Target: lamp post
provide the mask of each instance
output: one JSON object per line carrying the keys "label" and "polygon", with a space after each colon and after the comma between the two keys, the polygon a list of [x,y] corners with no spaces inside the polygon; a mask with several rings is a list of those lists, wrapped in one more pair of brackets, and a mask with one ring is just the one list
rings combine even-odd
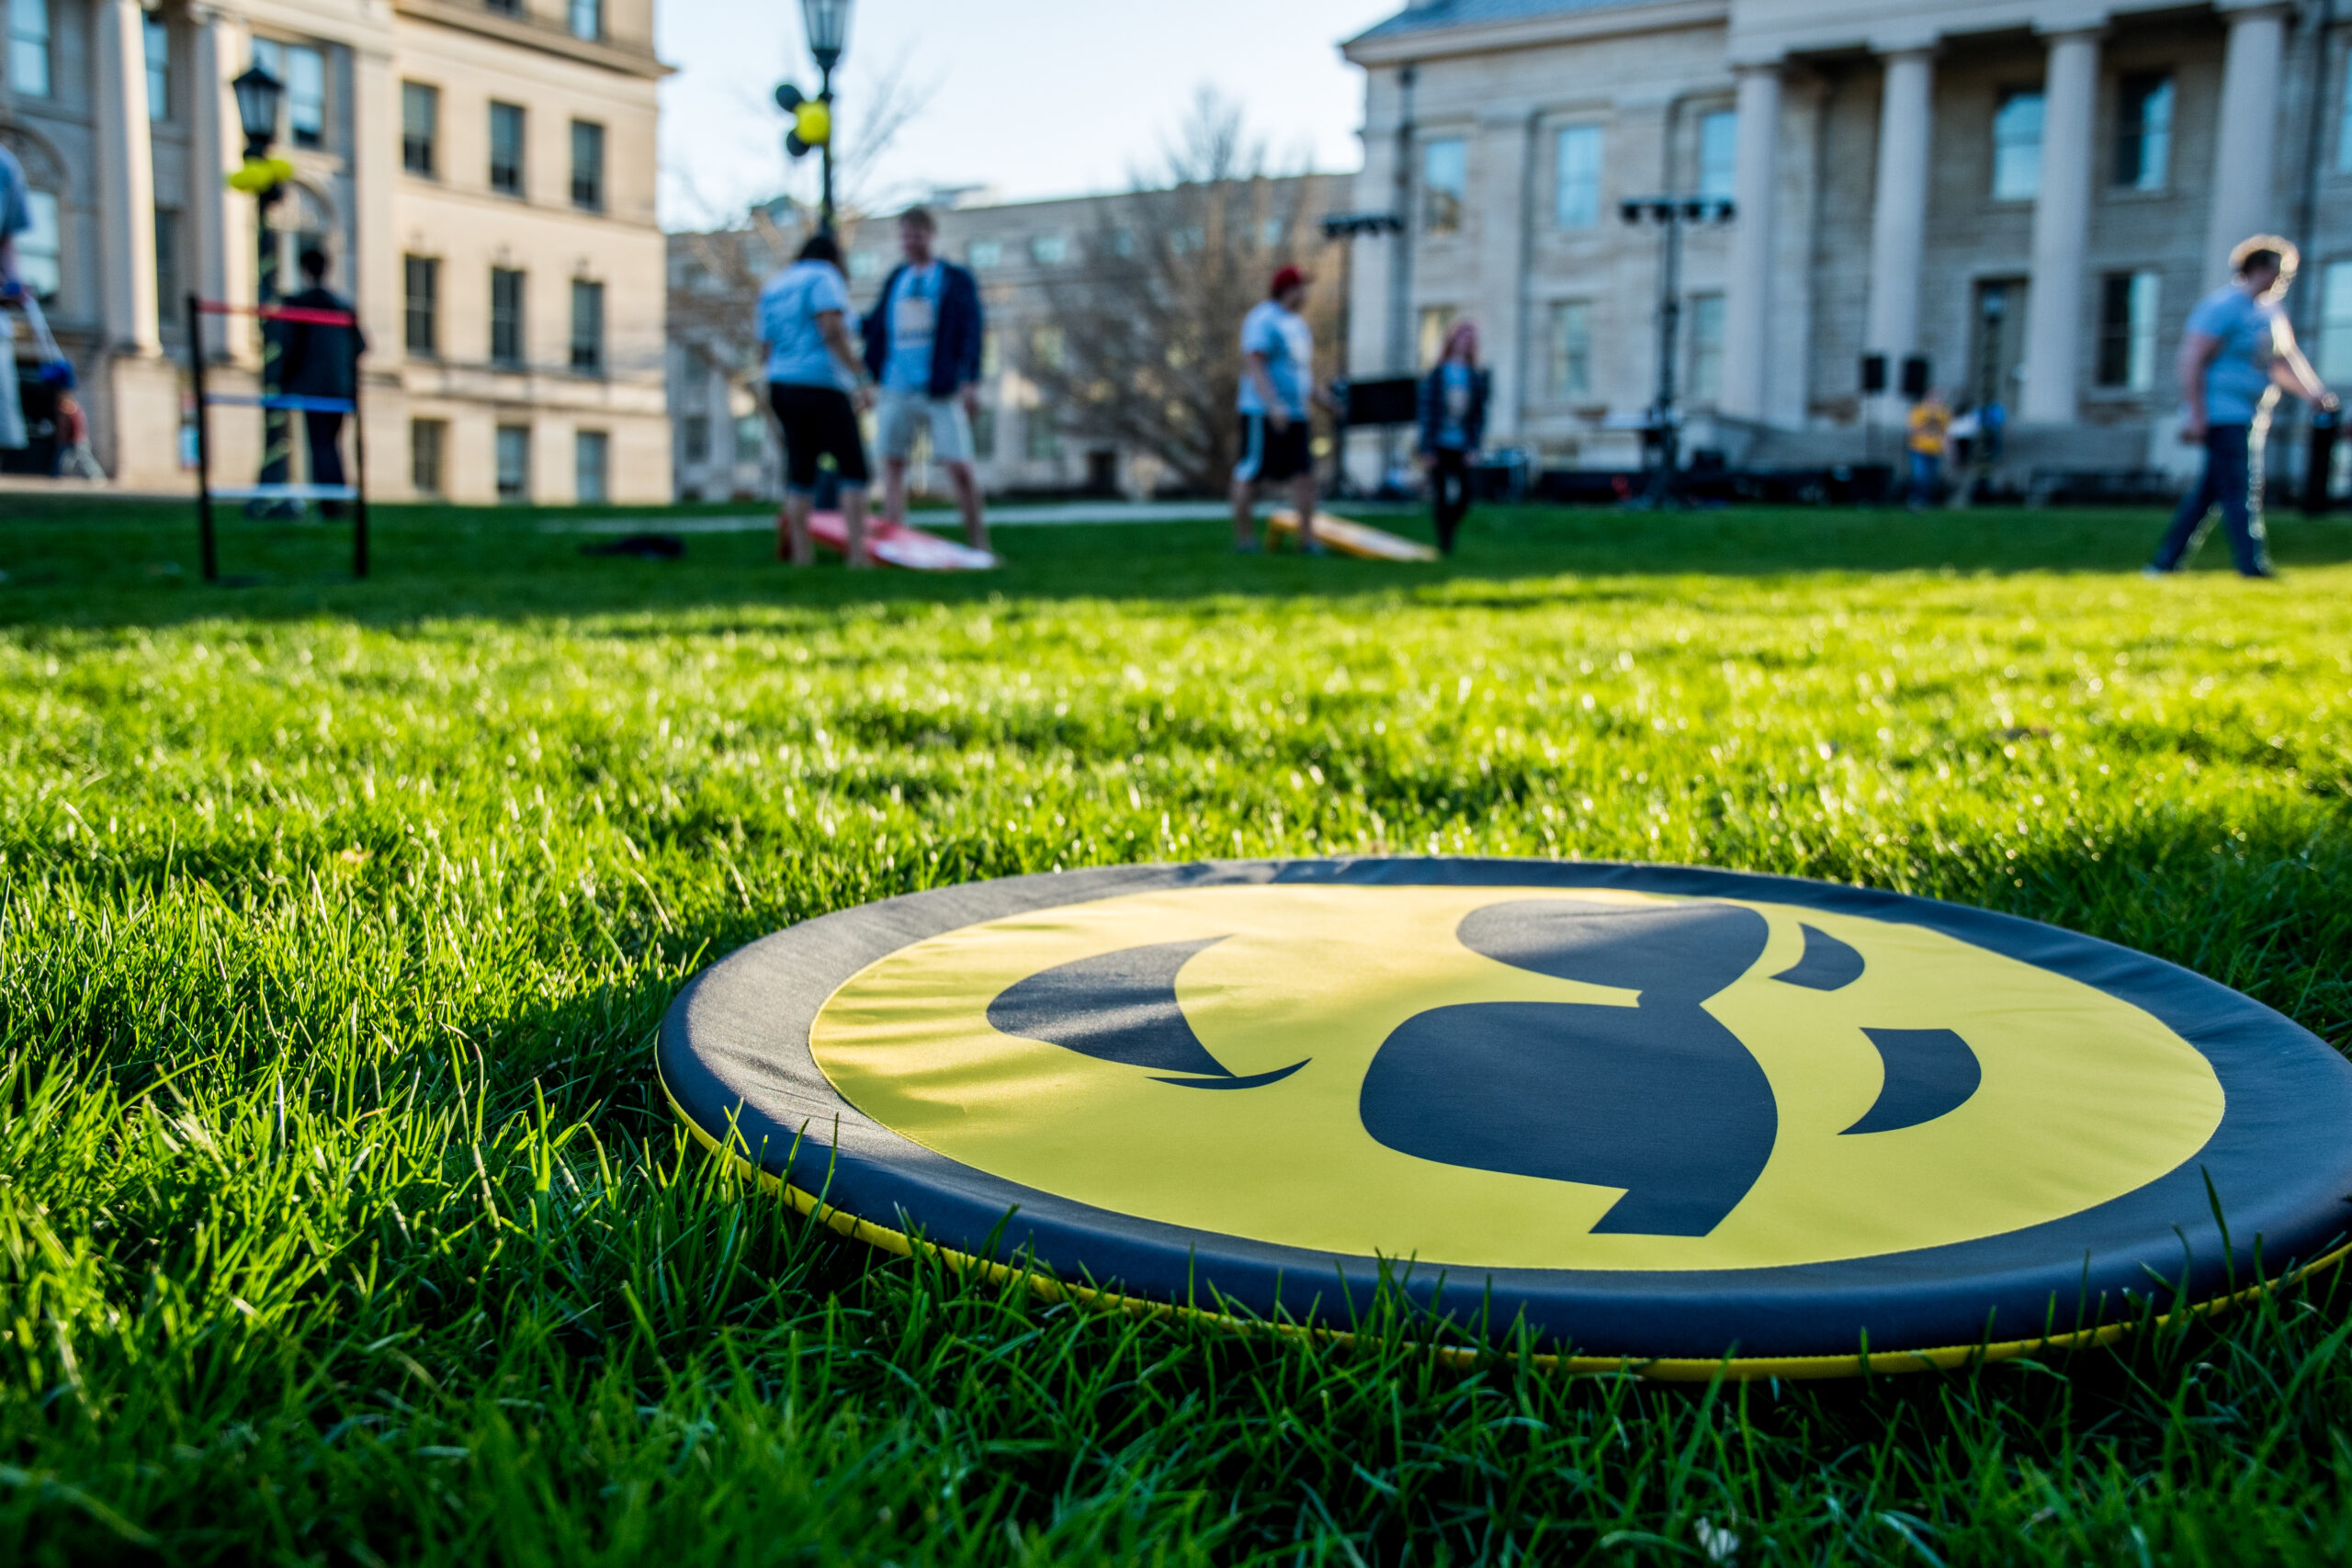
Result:
{"label": "lamp post", "polygon": [[1658,466],[1640,504],[1649,508],[1667,506],[1679,499],[1679,420],[1677,367],[1679,342],[1682,243],[1685,226],[1704,221],[1729,222],[1736,214],[1732,200],[1703,196],[1659,196],[1628,199],[1621,203],[1620,217],[1630,226],[1654,221],[1664,231],[1657,390],[1650,419],[1657,436]]}
{"label": "lamp post", "polygon": [[[283,83],[257,63],[234,79],[232,85],[245,141],[245,166],[232,177],[232,185],[254,195],[256,204],[256,305],[265,310],[278,301],[281,252],[270,222],[270,212],[284,197],[286,186],[285,165],[270,159],[285,91]],[[285,483],[290,469],[291,422],[286,410],[264,406],[264,461],[259,478],[262,484]],[[266,396],[279,391],[282,336],[262,322],[262,389]],[[255,499],[248,510],[256,514],[274,509],[269,503]]]}
{"label": "lamp post", "polygon": [[821,163],[820,231],[831,233],[835,221],[834,160],[831,120],[833,103],[832,75],[846,50],[854,0],[801,0],[804,23],[809,51],[821,74],[818,101],[825,109],[825,135],[820,144]]}

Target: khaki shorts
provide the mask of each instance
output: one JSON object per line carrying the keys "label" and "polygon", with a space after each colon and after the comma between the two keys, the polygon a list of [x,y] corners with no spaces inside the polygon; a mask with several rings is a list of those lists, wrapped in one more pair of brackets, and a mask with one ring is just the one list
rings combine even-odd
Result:
{"label": "khaki shorts", "polygon": [[927,424],[931,434],[931,456],[935,461],[969,464],[973,459],[974,445],[969,420],[959,398],[933,399],[915,393],[883,389],[876,406],[876,441],[881,456],[887,460],[905,460],[912,456],[917,430]]}

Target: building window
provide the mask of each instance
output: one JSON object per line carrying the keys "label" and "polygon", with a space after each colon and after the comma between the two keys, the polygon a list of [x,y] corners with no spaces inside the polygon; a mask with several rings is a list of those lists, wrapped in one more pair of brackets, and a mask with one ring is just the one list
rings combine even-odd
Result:
{"label": "building window", "polygon": [[419,419],[411,423],[411,475],[413,488],[419,496],[437,499],[446,494],[445,458],[447,425],[443,420]]}
{"label": "building window", "polygon": [[1057,370],[1064,368],[1067,361],[1067,343],[1062,328],[1051,325],[1034,327],[1029,333],[1030,364],[1043,369]]}
{"label": "building window", "polygon": [[2012,90],[2003,93],[1994,120],[1993,197],[1997,200],[2031,200],[2038,197],[2041,184],[2041,154],[2045,99],[2039,88]]}
{"label": "building window", "polygon": [[165,122],[171,117],[171,59],[169,25],[157,11],[142,12],[143,51],[146,73],[149,116],[152,122]]}
{"label": "building window", "polygon": [[1109,240],[1109,248],[1112,254],[1120,257],[1132,257],[1136,253],[1136,246],[1135,231],[1131,227],[1118,227],[1112,231]]}
{"label": "building window", "polygon": [[850,277],[854,280],[869,281],[880,276],[882,271],[882,254],[873,250],[858,250],[851,253],[848,258]]}
{"label": "building window", "polygon": [[434,86],[414,83],[402,83],[402,164],[407,173],[427,177],[436,175],[439,91]]}
{"label": "building window", "polygon": [[983,406],[972,416],[971,423],[974,455],[978,460],[993,460],[997,453],[997,438],[998,423],[996,409]]}
{"label": "building window", "polygon": [[2127,76],[2121,85],[2114,182],[2120,186],[2146,191],[2164,190],[2168,181],[2175,101],[2174,82],[2168,74]]}
{"label": "building window", "polygon": [[179,321],[186,308],[180,260],[182,250],[182,226],[180,210],[158,207],[153,215],[159,331],[168,329]]}
{"label": "building window", "polygon": [[525,296],[526,274],[521,271],[499,268],[491,273],[491,358],[493,364],[505,367],[521,367],[525,357]]}
{"label": "building window", "polygon": [[1285,220],[1280,217],[1270,217],[1262,220],[1260,229],[1260,244],[1261,249],[1271,251],[1280,250],[1286,244],[1288,236],[1288,225]]}
{"label": "building window", "polygon": [[571,286],[571,326],[570,357],[571,367],[576,374],[602,375],[605,367],[605,287],[603,283],[574,279]]}
{"label": "building window", "polygon": [[984,328],[981,349],[980,371],[983,378],[992,378],[1000,374],[1002,368],[1001,338],[996,331]]}
{"label": "building window", "polygon": [[294,147],[317,150],[324,145],[326,120],[326,79],[324,56],[318,48],[256,38],[252,46],[252,62],[266,70],[283,85],[287,134]]}
{"label": "building window", "polygon": [[573,207],[585,211],[602,211],[605,207],[605,131],[601,124],[575,119],[571,126],[571,191]]}
{"label": "building window", "polygon": [[1038,265],[1059,265],[1067,262],[1069,249],[1067,236],[1060,234],[1046,234],[1034,237],[1029,245],[1032,261]]}
{"label": "building window", "polygon": [[2160,278],[2153,270],[2106,276],[2102,280],[2097,383],[2103,388],[2145,392],[2155,385]]}
{"label": "building window", "polygon": [[685,417],[682,423],[682,443],[684,460],[689,465],[701,465],[708,460],[710,450],[710,421],[707,415],[697,414]]}
{"label": "building window", "polygon": [[1427,233],[1452,234],[1462,231],[1466,202],[1467,143],[1461,138],[1442,138],[1430,141],[1424,147],[1422,222]]}
{"label": "building window", "polygon": [[42,301],[52,301],[62,289],[62,251],[59,200],[55,193],[35,190],[28,192],[30,227],[17,237],[18,271],[25,285]]}
{"label": "building window", "polygon": [[51,24],[49,0],[7,0],[8,81],[14,93],[31,97],[49,97],[51,94]]}
{"label": "building window", "polygon": [[1202,227],[1193,225],[1177,227],[1168,232],[1168,243],[1170,253],[1179,255],[1192,254],[1200,252],[1205,244],[1205,232]]}
{"label": "building window", "polygon": [[499,501],[504,504],[525,504],[530,501],[531,432],[526,426],[502,425],[496,429],[495,445],[496,490]]}
{"label": "building window", "polygon": [[440,348],[438,331],[438,259],[411,255],[404,257],[405,305],[405,350],[412,357],[438,358]]}
{"label": "building window", "polygon": [[523,12],[523,0],[484,0],[485,9],[492,13],[508,16],[521,16]]}
{"label": "building window", "polygon": [[1450,305],[1424,306],[1419,313],[1418,325],[1419,365],[1423,371],[1433,367],[1438,362],[1458,315],[1458,308]]}
{"label": "building window", "polygon": [[1002,250],[1001,243],[994,241],[975,241],[970,243],[967,250],[967,263],[974,270],[983,270],[994,268],[1001,265]]}
{"label": "building window", "polygon": [[1713,402],[1721,396],[1724,333],[1724,297],[1720,294],[1693,295],[1689,303],[1690,335],[1689,392],[1693,402]]}
{"label": "building window", "polygon": [[1041,410],[1030,410],[1023,422],[1025,457],[1031,463],[1058,463],[1062,451],[1060,433],[1048,414]]}
{"label": "building window", "polygon": [[1591,361],[1590,305],[1584,301],[1560,301],[1551,305],[1548,341],[1548,386],[1553,399],[1563,400],[1589,397],[1592,388]]}
{"label": "building window", "polygon": [[2324,273],[2323,305],[2317,367],[2324,380],[2339,384],[2352,381],[2352,260],[2329,263]]}
{"label": "building window", "polygon": [[604,504],[609,500],[609,461],[610,437],[606,432],[582,430],[575,434],[575,500],[578,504]]}
{"label": "building window", "polygon": [[575,38],[590,41],[601,41],[605,36],[605,19],[603,0],[569,0],[568,12],[569,29]]}
{"label": "building window", "polygon": [[1699,159],[1697,194],[1709,198],[1730,199],[1736,195],[1737,133],[1737,112],[1726,110],[1704,114],[1699,120]]}
{"label": "building window", "polygon": [[734,435],[734,462],[738,467],[757,466],[763,460],[766,421],[757,412],[740,416],[735,420]]}
{"label": "building window", "polygon": [[1599,126],[1575,126],[1563,129],[1556,137],[1555,222],[1561,230],[1583,230],[1597,227],[1600,216],[1603,132]]}
{"label": "building window", "polygon": [[493,101],[490,106],[490,149],[489,182],[493,192],[519,197],[526,194],[526,111],[519,106]]}

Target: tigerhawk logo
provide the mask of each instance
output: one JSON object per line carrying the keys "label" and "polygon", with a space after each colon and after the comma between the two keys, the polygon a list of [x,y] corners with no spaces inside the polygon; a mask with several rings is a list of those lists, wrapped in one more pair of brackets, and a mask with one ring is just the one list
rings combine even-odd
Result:
{"label": "tigerhawk logo", "polygon": [[1778,1267],[1912,1250],[2063,1219],[2153,1181],[2193,1156],[2221,1121],[2221,1087],[2204,1056],[2146,1012],[2092,987],[1924,928],[1783,904],[1579,889],[1230,885],[1133,895],[988,921],[903,948],[849,981],[820,1010],[810,1041],[819,1065],[853,1106],[936,1152],[1018,1183],[1118,1212],[1281,1245],[1496,1266],[1647,1269]]}

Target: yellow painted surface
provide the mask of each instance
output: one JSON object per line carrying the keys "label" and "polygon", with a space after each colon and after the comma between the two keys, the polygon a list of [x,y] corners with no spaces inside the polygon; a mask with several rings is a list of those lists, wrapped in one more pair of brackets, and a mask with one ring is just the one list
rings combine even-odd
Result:
{"label": "yellow painted surface", "polygon": [[[2205,1058],[2148,1013],[2086,986],[1921,927],[1747,901],[1772,928],[1767,951],[1708,1010],[1744,1041],[1770,1079],[1780,1122],[1771,1158],[1752,1190],[1705,1237],[1589,1234],[1621,1190],[1444,1166],[1386,1148],[1366,1132],[1356,1110],[1365,1070],[1392,1030],[1429,1008],[1486,1001],[1634,1005],[1634,993],[1553,979],[1472,953],[1453,934],[1473,909],[1523,899],[1670,902],[1628,893],[1535,888],[1249,886],[1154,892],[984,922],[899,951],[855,976],[822,1009],[811,1033],[816,1061],[850,1102],[893,1130],[948,1157],[1021,1184],[1125,1213],[1288,1247],[1488,1268],[1686,1270],[1781,1266],[1875,1256],[1975,1239],[2069,1216],[2132,1191],[2192,1158],[2222,1121],[2223,1091]],[[997,1032],[985,1017],[990,999],[1039,970],[1128,947],[1213,938],[1181,973],[1178,996],[1201,1043],[1235,1075],[1308,1065],[1279,1084],[1206,1093],[1155,1081],[1154,1073]],[[1943,1118],[1900,1132],[1841,1136],[1878,1098],[1883,1068],[1865,1028],[1956,1030],[1977,1054],[1984,1077],[1973,1099]],[[1770,979],[1803,956],[1802,921],[1851,944],[1869,964],[1861,980],[1826,995]]]}

